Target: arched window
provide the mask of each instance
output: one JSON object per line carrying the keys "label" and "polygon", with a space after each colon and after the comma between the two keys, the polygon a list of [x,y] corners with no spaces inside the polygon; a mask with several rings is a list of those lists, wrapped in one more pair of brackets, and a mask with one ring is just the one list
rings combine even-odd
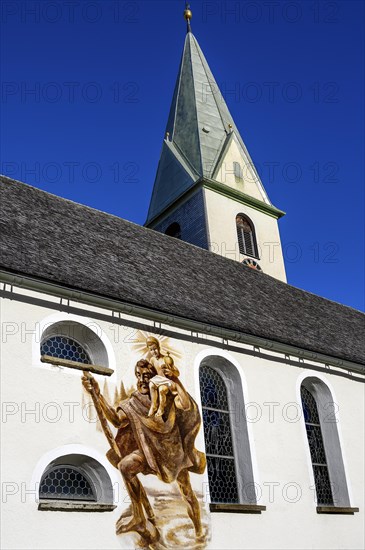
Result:
{"label": "arched window", "polygon": [[199,372],[203,422],[210,496],[212,504],[245,504],[255,508],[259,511],[257,506],[247,426],[245,416],[241,414],[244,409],[244,402],[242,388],[239,373],[232,363],[220,356],[209,356],[201,363]]}
{"label": "arched window", "polygon": [[258,253],[256,240],[254,227],[251,221],[248,217],[242,214],[238,214],[236,217],[236,227],[240,253],[249,256],[253,257],[258,258]]}
{"label": "arched window", "polygon": [[169,226],[168,227],[165,232],[166,235],[179,239],[181,239],[181,228],[180,226],[176,221]]}
{"label": "arched window", "polygon": [[98,461],[86,455],[78,454],[61,456],[51,462],[44,471],[40,481],[39,490],[39,510],[53,509],[62,510],[81,510],[110,511],[116,508],[113,504],[113,487],[109,476],[106,470]]}
{"label": "arched window", "polygon": [[62,465],[51,468],[43,475],[40,486],[40,499],[70,499],[90,501],[96,501],[96,492],[92,482],[88,476],[78,468],[67,465]]}
{"label": "arched window", "polygon": [[49,325],[43,332],[41,341],[40,350],[41,355],[45,355],[87,364],[91,363],[103,366],[108,367],[108,355],[105,346],[97,334],[87,326],[73,321],[61,321]]}
{"label": "arched window", "polygon": [[310,392],[303,386],[301,388],[301,397],[304,417],[308,441],[311,457],[317,496],[317,502],[321,505],[333,505],[333,501],[332,490],[329,476],[326,456],[318,412],[317,406],[314,398]]}
{"label": "arched window", "polygon": [[41,344],[41,355],[45,355],[74,361],[86,364],[90,364],[91,362],[89,355],[82,345],[71,338],[59,336],[53,336]]}
{"label": "arched window", "polygon": [[217,371],[208,366],[202,366],[200,370],[200,380],[204,431],[211,502],[238,503],[238,491],[232,435],[227,389],[223,379]]}
{"label": "arched window", "polygon": [[345,472],[337,426],[338,419],[336,415],[338,408],[334,402],[329,388],[319,379],[315,377],[309,377],[304,380],[301,386],[301,397],[304,421],[312,465],[317,501],[317,511],[322,512],[324,507],[335,507],[348,508],[350,504]]}

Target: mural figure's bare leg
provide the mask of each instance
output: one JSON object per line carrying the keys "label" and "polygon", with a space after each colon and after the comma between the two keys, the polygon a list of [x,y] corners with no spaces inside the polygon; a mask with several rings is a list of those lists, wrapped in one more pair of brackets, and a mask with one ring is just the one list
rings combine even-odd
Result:
{"label": "mural figure's bare leg", "polygon": [[166,397],[169,391],[169,387],[165,385],[163,385],[158,388],[159,400],[159,405],[158,409],[156,413],[156,417],[162,416],[164,413],[166,405]]}
{"label": "mural figure's bare leg", "polygon": [[188,470],[184,468],[180,473],[177,478],[179,489],[183,498],[187,505],[188,514],[194,525],[195,530],[197,538],[203,538],[203,531],[201,521],[200,507],[196,496],[191,486],[190,478]]}
{"label": "mural figure's bare leg", "polygon": [[[143,469],[144,463],[143,458],[137,453],[133,453],[126,457],[119,463],[118,467],[122,475],[126,488],[131,499],[133,517],[129,522],[126,522],[125,517],[121,517],[116,524],[116,534],[126,533],[132,531],[136,532],[150,544],[158,540],[160,536],[158,531],[153,524],[154,518],[153,511],[144,489],[137,476]],[[147,523],[143,508],[144,506],[148,516],[151,516],[152,532],[147,527]]]}
{"label": "mural figure's bare leg", "polygon": [[156,519],[155,516],[154,511],[149,501],[148,497],[144,488],[142,484],[138,478],[136,476],[135,480],[136,479],[140,486],[141,495],[142,503],[148,519],[150,522],[154,524]]}

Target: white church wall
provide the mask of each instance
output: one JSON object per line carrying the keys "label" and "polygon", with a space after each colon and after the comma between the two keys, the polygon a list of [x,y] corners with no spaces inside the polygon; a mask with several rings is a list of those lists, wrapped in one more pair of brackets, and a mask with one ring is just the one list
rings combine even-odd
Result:
{"label": "white church wall", "polygon": [[[298,390],[298,380],[308,376],[317,376],[329,386],[339,409],[335,419],[341,435],[341,449],[345,460],[348,487],[352,496],[350,505],[363,507],[363,453],[361,433],[364,429],[363,398],[362,384],[336,376],[327,375],[311,370],[299,375],[303,368],[274,363],[270,360],[235,353],[221,352],[237,366],[241,372],[245,395],[245,411],[248,422],[256,486],[259,497],[258,503],[268,507],[261,515],[216,513],[212,514],[212,548],[268,548],[272,549],[293,548],[361,548],[363,533],[361,514],[350,516],[333,515],[329,516],[316,514],[316,507],[313,474]],[[354,401],[359,403],[359,425],[353,421]],[[204,350],[197,358],[210,354],[217,354],[216,350]],[[347,446],[342,436],[343,431],[347,436]],[[356,485],[356,493],[352,493],[353,481]]]}
{"label": "white church wall", "polygon": [[[2,374],[2,436],[6,442],[2,462],[2,502],[4,518],[8,517],[3,526],[4,548],[104,548],[109,514],[97,514],[97,529],[93,524],[96,516],[92,513],[40,512],[35,498],[38,491],[40,478],[47,464],[58,455],[76,453],[93,457],[106,468],[113,484],[118,479],[114,470],[105,457],[105,437],[96,429],[95,416],[87,396],[83,395],[80,382],[81,372],[51,367],[40,363],[39,338],[45,325],[51,320],[57,321],[68,317],[41,307],[3,300],[1,305],[3,333],[3,343],[1,356]],[[108,548],[119,548],[118,543],[112,536],[108,542]],[[78,319],[87,324],[90,318]],[[90,414],[91,422],[87,421]]]}
{"label": "white church wall", "polygon": [[256,236],[259,254],[257,261],[264,272],[270,275],[286,282],[286,277],[280,236],[278,224],[276,219],[247,205],[239,204],[234,200],[227,197],[222,198],[220,194],[208,189],[204,188],[207,218],[207,224],[209,232],[209,249],[213,252],[237,261],[241,261],[246,257],[240,253],[237,236],[236,221],[236,216],[240,213],[247,215],[251,220],[255,226]]}
{"label": "white church wall", "polygon": [[[87,326],[92,326],[108,351],[109,364],[115,368],[114,379],[108,380],[110,399],[123,379],[126,390],[135,383],[134,366],[141,355],[136,343],[140,329],[145,334],[155,332],[150,322],[145,320],[152,330],[138,327],[144,320],[128,317],[137,326],[118,325],[106,309],[103,313],[110,316],[110,321],[100,319],[101,311],[74,303],[81,313],[71,315],[37,303],[27,304],[14,300],[1,301],[2,327],[1,375],[2,389],[2,436],[3,440],[2,469],[3,547],[10,549],[78,549],[133,548],[136,539],[128,535],[115,536],[115,522],[129,504],[126,491],[120,480],[119,472],[110,465],[105,457],[108,445],[104,435],[97,429],[90,399],[81,388],[79,372],[47,366],[38,360],[39,338],[50,319],[59,322],[67,319]],[[247,419],[253,474],[258,496],[257,504],[266,506],[266,510],[259,514],[225,513],[207,513],[212,537],[207,547],[212,549],[251,548],[263,549],[316,548],[320,549],[361,548],[363,539],[363,468],[364,398],[362,384],[330,372],[324,373],[300,362],[295,366],[286,363],[284,357],[267,352],[258,355],[248,346],[242,346],[242,352],[223,349],[212,344],[218,340],[209,337],[205,343],[184,339],[188,333],[176,330],[170,345],[179,353],[178,366],[183,384],[200,406],[199,365],[203,359],[218,355],[230,361],[240,374],[245,402],[245,410],[238,410],[238,423]],[[336,416],[350,497],[352,506],[360,506],[360,514],[350,515],[317,515],[313,478],[299,396],[300,382],[307,376],[317,376],[327,384],[339,408]],[[91,456],[104,466],[116,491],[114,497],[118,505],[112,513],[39,511],[34,493],[35,486],[48,462],[67,451]],[[208,478],[206,474],[191,476],[194,490],[201,493],[204,507],[208,509]],[[167,486],[152,476],[141,476],[148,490],[162,493]],[[199,450],[205,450],[202,428],[195,443]],[[104,381],[100,379],[102,392]]]}

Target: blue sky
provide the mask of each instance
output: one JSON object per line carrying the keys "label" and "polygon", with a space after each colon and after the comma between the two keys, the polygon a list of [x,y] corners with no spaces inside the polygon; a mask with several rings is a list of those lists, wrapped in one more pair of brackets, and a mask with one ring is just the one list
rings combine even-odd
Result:
{"label": "blue sky", "polygon": [[[274,205],[287,212],[280,225],[289,284],[359,309],[364,307],[364,3],[359,1],[204,1],[192,0],[192,29],[204,52]],[[114,214],[140,224],[145,221],[185,35],[184,0],[149,1],[77,0],[3,1],[0,14],[2,26],[1,147],[0,172],[53,193]]]}

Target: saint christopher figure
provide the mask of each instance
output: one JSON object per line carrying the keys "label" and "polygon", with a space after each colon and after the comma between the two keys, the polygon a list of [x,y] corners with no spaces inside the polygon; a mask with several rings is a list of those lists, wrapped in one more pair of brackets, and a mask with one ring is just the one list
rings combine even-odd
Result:
{"label": "saint christopher figure", "polygon": [[199,503],[190,483],[190,472],[202,474],[206,467],[206,455],[195,448],[195,439],[202,423],[197,405],[176,375],[176,367],[170,368],[167,361],[163,370],[164,377],[173,383],[172,391],[166,392],[162,414],[149,416],[151,411],[151,396],[150,383],[152,378],[158,376],[156,368],[144,358],[136,363],[135,374],[137,381],[137,390],[128,398],[120,402],[116,408],[110,406],[101,393],[97,381],[91,377],[82,377],[83,385],[87,391],[96,395],[106,418],[118,429],[115,441],[119,450],[118,456],[111,448],[107,454],[108,459],[120,472],[131,500],[132,514],[131,519],[121,516],[116,525],[116,533],[120,534],[133,531],[138,533],[148,545],[160,539],[160,534],[155,525],[154,513],[138,474],[153,474],[166,483],[177,482],[181,495],[187,506],[187,512],[193,524],[197,540],[202,540],[203,533]]}

